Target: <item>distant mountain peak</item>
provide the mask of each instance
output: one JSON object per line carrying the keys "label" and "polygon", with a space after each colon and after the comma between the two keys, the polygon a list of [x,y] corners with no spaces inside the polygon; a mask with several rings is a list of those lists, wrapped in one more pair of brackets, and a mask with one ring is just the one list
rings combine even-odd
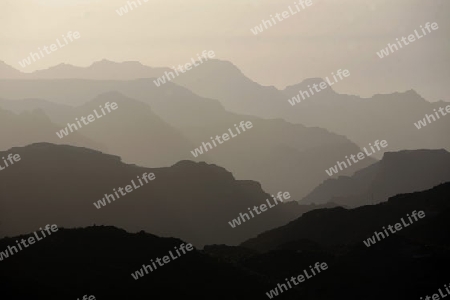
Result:
{"label": "distant mountain peak", "polygon": [[201,167],[208,166],[215,166],[220,168],[224,170],[226,170],[226,169],[215,164],[210,164],[203,161],[201,162],[197,162],[190,160],[181,160],[176,163],[172,165],[173,167],[188,166],[203,166]]}
{"label": "distant mountain peak", "polygon": [[13,79],[20,78],[25,73],[23,73],[17,69],[12,66],[8,64],[3,61],[0,61],[0,78],[3,79]]}
{"label": "distant mountain peak", "polygon": [[211,59],[201,65],[200,67],[202,67],[203,66],[213,70],[219,71],[223,74],[227,74],[229,77],[233,77],[230,75],[237,76],[244,76],[247,80],[247,78],[239,68],[231,62],[226,60],[215,59]]}
{"label": "distant mountain peak", "polygon": [[129,66],[142,67],[151,68],[149,67],[144,65],[140,62],[136,61],[129,61],[119,62],[113,61],[106,59],[101,59],[103,60],[96,61],[92,63],[89,67],[106,66],[121,66],[119,65],[125,66]]}
{"label": "distant mountain peak", "polygon": [[[327,82],[324,78],[316,77],[312,77],[314,78],[307,78],[300,82],[300,83],[288,86],[283,90],[281,91],[287,94],[289,94],[293,93],[298,90],[308,91],[308,86],[312,88],[314,84],[319,85],[323,82],[327,83],[327,87],[326,90],[328,90],[328,93],[336,93],[333,89]],[[325,92],[321,90],[322,95]]]}
{"label": "distant mountain peak", "polygon": [[313,83],[319,84],[324,81],[326,80],[320,77],[311,77],[313,78],[308,78],[303,80],[303,81],[299,83],[302,84],[315,84]]}
{"label": "distant mountain peak", "polygon": [[[140,63],[142,62],[136,61],[125,61],[120,64],[123,64],[132,65],[141,66],[145,66],[144,64]],[[150,66],[146,66],[147,67],[148,67]]]}
{"label": "distant mountain peak", "polygon": [[413,89],[410,89],[402,92],[398,92],[398,91],[392,93],[374,94],[373,97],[374,99],[381,98],[379,99],[383,99],[387,96],[396,97],[405,97],[415,99],[417,99],[424,102],[429,102],[421,96],[418,92]]}
{"label": "distant mountain peak", "polygon": [[112,91],[107,91],[99,94],[93,99],[108,100],[108,98],[112,98],[113,100],[117,98],[120,98],[126,100],[131,100],[132,98],[126,96],[122,93],[118,91],[114,90],[110,90]]}
{"label": "distant mountain peak", "polygon": [[60,64],[54,66],[43,70],[39,70],[37,71],[42,71],[52,69],[65,70],[69,70],[75,68],[79,68],[73,65],[64,63],[60,63]]}
{"label": "distant mountain peak", "polygon": [[93,62],[90,66],[99,65],[111,65],[118,64],[117,62],[111,61],[107,59],[101,59],[103,60]]}

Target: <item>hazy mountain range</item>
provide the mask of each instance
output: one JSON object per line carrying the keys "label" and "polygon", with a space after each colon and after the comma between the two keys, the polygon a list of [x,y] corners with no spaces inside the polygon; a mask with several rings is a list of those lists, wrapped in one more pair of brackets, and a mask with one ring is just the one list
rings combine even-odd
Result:
{"label": "hazy mountain range", "polygon": [[[376,139],[386,139],[390,144],[389,149],[393,151],[407,149],[427,148],[432,149],[444,148],[450,151],[450,139],[446,133],[450,125],[450,118],[444,118],[418,131],[413,123],[424,118],[426,114],[433,114],[433,110],[450,104],[445,102],[429,103],[414,91],[381,95],[376,95],[370,98],[362,98],[357,96],[334,93],[332,86],[312,94],[309,89],[314,83],[318,85],[326,79],[317,78],[309,79],[280,91],[274,87],[262,86],[246,77],[238,68],[229,62],[216,60],[200,66],[188,74],[176,78],[175,82],[190,89],[201,96],[217,99],[230,111],[249,114],[271,118],[282,118],[289,122],[302,124],[308,126],[317,126],[346,136],[363,148]],[[288,101],[299,94],[299,91],[308,92],[310,96],[293,106]],[[333,79],[329,79],[332,85]]]}
{"label": "hazy mountain range", "polygon": [[[80,290],[105,298],[118,297],[163,299],[189,295],[222,299],[251,299],[262,296],[281,282],[318,261],[327,262],[330,267],[320,278],[281,295],[279,299],[398,299],[427,293],[439,278],[435,270],[444,271],[448,265],[448,220],[450,205],[446,198],[450,188],[449,120],[442,118],[419,130],[413,124],[446,103],[429,103],[413,91],[375,96],[369,99],[337,93],[330,87],[295,105],[288,103],[298,92],[323,81],[314,77],[283,90],[259,85],[243,75],[239,69],[229,62],[213,60],[159,87],[153,81],[171,69],[151,68],[135,62],[117,63],[103,60],[85,68],[63,64],[26,75],[0,62],[0,157],[19,153],[21,161],[0,172],[0,233],[2,237],[29,234],[45,224],[56,224],[60,227],[85,229],[64,229],[35,246],[4,261],[0,277],[8,285],[3,294],[30,298],[30,289],[44,286],[54,291],[50,299],[76,297]],[[155,274],[150,274],[136,282],[128,275],[150,260],[183,242],[177,238],[203,249]],[[383,226],[397,222],[414,210],[424,210],[427,218],[368,248],[362,242]],[[388,141],[389,147],[330,177],[325,171],[350,154],[356,154],[376,139]],[[216,135],[221,135],[242,121],[251,121],[254,127],[231,140],[196,157],[191,152]],[[81,117],[90,114],[108,101],[117,103],[118,109],[62,138],[56,134]],[[279,191],[290,193],[292,198],[233,228],[229,223],[250,209],[264,203]],[[99,206],[114,189],[124,187],[144,173],[154,173],[156,179],[109,203]],[[15,239],[0,239],[1,251]],[[192,285],[208,287],[192,295]],[[72,272],[64,277],[55,276],[70,267]],[[17,293],[18,282],[30,288]],[[124,230],[96,225],[115,226]]]}
{"label": "hazy mountain range", "polygon": [[[444,118],[419,130],[413,124],[424,118],[426,114],[433,114],[433,110],[450,104],[446,102],[428,102],[412,90],[401,93],[378,95],[368,98],[335,93],[331,85],[293,106],[288,101],[299,94],[299,91],[307,91],[315,84],[320,84],[324,79],[317,78],[307,79],[300,83],[281,90],[268,86],[262,86],[248,78],[235,66],[228,61],[211,60],[177,77],[172,81],[187,88],[200,96],[218,100],[230,112],[253,115],[265,118],[282,118],[288,122],[323,128],[338,134],[344,135],[362,148],[377,139],[384,139],[389,142],[391,151],[422,148],[435,149],[445,148],[450,151],[450,139],[446,133],[450,123],[450,119]],[[105,60],[93,63],[90,67],[84,68],[67,65],[61,65],[31,73],[23,73],[3,63],[0,66],[1,79],[55,79],[70,78],[106,80],[110,79],[127,80],[139,78],[156,78],[171,70],[166,68],[151,68],[136,62],[117,63]],[[31,93],[18,93],[12,96],[20,98],[36,97],[35,92]],[[4,98],[10,98],[6,89]],[[153,80],[147,84],[154,85]]]}
{"label": "hazy mountain range", "polygon": [[[52,120],[63,128],[76,117],[88,113],[93,104],[87,104],[81,109],[72,110],[65,105],[81,106],[100,96],[105,102],[116,100],[122,103],[128,103],[127,97],[149,104],[149,107],[134,105],[119,106],[119,109],[107,117],[83,128],[77,132],[96,139],[105,144],[110,154],[119,155],[127,162],[131,162],[151,167],[158,166],[167,166],[183,159],[202,160],[220,165],[232,172],[239,179],[250,179],[259,181],[268,192],[275,193],[281,190],[286,190],[299,199],[304,196],[329,176],[324,171],[349,154],[359,152],[359,148],[345,137],[334,134],[324,129],[306,127],[300,124],[293,124],[280,119],[264,119],[247,115],[242,115],[226,111],[218,101],[199,97],[188,90],[171,83],[156,87],[149,78],[130,81],[108,81],[71,79],[61,80],[0,80],[0,87],[4,99],[13,99],[14,101],[1,101],[0,106],[17,112],[39,108],[45,111]],[[254,124],[251,131],[244,133],[196,158],[190,153],[204,142],[209,142],[211,138],[224,133],[242,121],[250,121]],[[345,170],[341,173],[348,175],[376,161],[369,157],[351,168]],[[140,142],[139,150],[135,147],[130,148],[125,142],[132,140],[148,140],[148,144]],[[146,109],[149,115],[141,120],[144,124],[137,130],[135,116],[142,115]],[[45,101],[18,100],[26,98],[40,98],[63,105],[52,105]],[[99,127],[95,136],[89,132]],[[112,129],[123,126],[123,132]],[[144,153],[160,153],[151,157]],[[158,117],[167,123],[164,127]],[[119,113],[122,108],[127,113]],[[108,142],[103,135],[110,137]],[[104,119],[108,123],[101,125]],[[120,95],[110,91],[118,91]]]}
{"label": "hazy mountain range", "polygon": [[134,79],[158,77],[164,74],[165,71],[170,71],[170,68],[153,68],[145,66],[138,62],[126,62],[118,63],[106,60],[95,62],[88,67],[79,67],[63,63],[47,69],[39,70],[29,73],[24,73],[0,61],[0,79],[63,79],[78,78],[98,80],[130,80]]}
{"label": "hazy mountain range", "polygon": [[292,1],[248,0],[238,1],[74,0],[2,1],[0,13],[0,189],[0,300],[48,299],[61,300],[149,300],[194,299],[357,300],[442,299],[450,295],[448,272],[450,265],[450,117],[448,39],[450,1],[389,0]]}

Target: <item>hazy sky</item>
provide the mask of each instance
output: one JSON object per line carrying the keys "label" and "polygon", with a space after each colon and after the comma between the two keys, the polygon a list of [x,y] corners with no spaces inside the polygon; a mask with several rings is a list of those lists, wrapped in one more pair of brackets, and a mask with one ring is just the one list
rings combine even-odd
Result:
{"label": "hazy sky", "polygon": [[[338,91],[366,96],[378,93],[415,89],[429,100],[443,99],[449,101],[450,87],[450,39],[449,0],[312,0],[313,5],[256,36],[249,30],[271,15],[286,10],[293,0],[151,0],[121,17],[116,13],[116,9],[127,4],[125,0],[0,0],[0,59],[22,71],[30,71],[49,67],[63,62],[83,66],[104,58],[116,61],[136,60],[150,66],[171,66],[187,62],[198,53],[204,50],[214,50],[218,58],[231,61],[252,79],[262,84],[280,87],[297,83],[308,77],[324,77],[340,68],[350,70],[351,76],[333,87]],[[427,22],[438,22],[439,29],[384,59],[379,59],[375,52],[383,48],[398,37],[409,35]],[[51,44],[68,31],[80,31],[81,38],[24,69],[17,63],[39,47]]]}

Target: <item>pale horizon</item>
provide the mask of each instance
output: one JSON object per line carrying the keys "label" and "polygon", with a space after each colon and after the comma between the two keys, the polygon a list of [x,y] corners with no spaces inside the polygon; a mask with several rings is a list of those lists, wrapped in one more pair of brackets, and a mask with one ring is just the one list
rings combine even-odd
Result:
{"label": "pale horizon", "polygon": [[[334,87],[337,92],[368,97],[374,94],[402,91],[413,89],[430,101],[449,100],[450,87],[446,84],[450,78],[448,53],[450,49],[448,35],[450,28],[446,12],[450,6],[448,2],[436,0],[425,3],[421,1],[362,1],[353,0],[337,1],[314,1],[312,6],[255,36],[250,30],[272,14],[286,10],[294,2],[285,0],[275,3],[265,0],[230,1],[220,0],[212,4],[205,0],[198,0],[187,3],[180,1],[149,1],[120,17],[115,11],[128,2],[120,0],[80,0],[66,1],[40,0],[19,0],[4,2],[0,17],[2,49],[0,60],[24,72],[47,68],[62,63],[85,67],[102,59],[114,61],[138,61],[145,65],[153,67],[169,67],[187,62],[199,52],[206,50],[214,50],[218,59],[230,61],[251,79],[265,86],[274,86],[281,89],[309,78],[325,77],[338,68],[348,69],[353,73],[350,78]],[[375,54],[398,37],[406,36],[427,22],[438,22],[439,29],[412,45],[381,60]],[[22,69],[18,62],[40,47],[50,44],[68,31],[80,31],[81,39]]]}

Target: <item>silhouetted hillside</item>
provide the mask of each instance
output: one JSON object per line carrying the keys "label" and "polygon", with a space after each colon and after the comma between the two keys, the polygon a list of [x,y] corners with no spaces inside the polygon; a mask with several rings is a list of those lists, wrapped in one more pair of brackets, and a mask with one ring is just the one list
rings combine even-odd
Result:
{"label": "silhouetted hillside", "polygon": [[[122,163],[120,157],[108,155],[90,149],[41,143],[21,148],[13,148],[5,152],[0,152],[0,157],[12,153],[21,155],[21,161],[0,173],[0,215],[2,235],[13,235],[29,232],[39,227],[42,222],[51,222],[66,227],[88,226],[92,224],[115,225],[130,231],[145,230],[163,236],[177,236],[199,246],[209,243],[219,243],[236,244],[265,230],[284,224],[305,212],[318,207],[313,205],[300,206],[295,202],[278,205],[233,229],[228,222],[238,217],[240,213],[248,212],[248,208],[265,203],[270,196],[262,190],[259,183],[252,181],[236,181],[231,173],[218,166],[188,161],[181,161],[171,167],[151,169]],[[133,179],[138,188],[108,204],[104,198],[105,205],[99,209],[93,204],[117,190],[131,184]],[[141,186],[136,177],[145,173],[154,173],[156,178],[148,183]],[[5,216],[15,216],[13,220]]]}
{"label": "silhouetted hillside", "polygon": [[[195,299],[250,299],[254,297],[263,298],[265,292],[272,288],[273,283],[263,276],[220,261],[196,250],[190,251],[165,265],[136,280],[131,275],[144,264],[151,265],[151,259],[162,258],[185,242],[174,238],[162,238],[142,232],[133,234],[111,227],[96,226],[83,229],[59,229],[57,232],[1,262],[0,277],[2,284],[1,299],[80,299],[84,294],[93,295],[98,299],[173,299],[184,297]],[[26,235],[14,238],[7,238],[0,240],[1,251],[17,239],[26,238]],[[285,299],[295,299],[297,292],[293,291]]]}
{"label": "silhouetted hillside", "polygon": [[[448,197],[450,190],[450,183],[445,183],[427,191],[398,195],[391,198],[386,202],[375,205],[365,206],[352,209],[346,209],[341,207],[326,209],[313,210],[284,226],[263,233],[241,244],[242,246],[263,251],[275,249],[282,245],[302,239],[308,239],[325,247],[336,247],[340,245],[363,244],[363,240],[373,235],[374,231],[381,231],[383,226],[392,225],[399,222],[401,218],[405,218],[408,212],[423,210],[426,214],[425,219],[406,228],[398,233],[402,236],[410,236],[409,232],[413,229],[423,226],[437,215],[444,212],[450,208]],[[448,228],[433,228],[440,232],[446,232]]]}
{"label": "silhouetted hillside", "polygon": [[[37,108],[45,111],[54,123],[59,124],[57,129],[47,134],[57,136],[57,132],[63,136],[59,141],[70,145],[70,138],[74,133],[67,129],[68,123],[75,124],[77,129],[72,129],[77,135],[81,135],[105,145],[108,150],[107,153],[120,156],[126,162],[155,167],[168,166],[180,160],[193,158],[189,151],[195,146],[177,130],[170,126],[154,113],[149,106],[141,102],[126,97],[116,92],[109,92],[98,96],[94,99],[82,105],[75,107],[53,103],[48,101],[37,99],[26,99],[19,101],[12,101],[0,100],[0,106],[18,112],[33,110]],[[118,104],[118,109],[109,112],[103,109],[107,113],[104,117],[100,108],[104,107],[106,102]],[[81,120],[82,116],[87,119],[88,115],[95,116],[94,109],[101,117],[86,125]],[[76,120],[80,120],[80,127]],[[11,147],[19,145],[10,144]],[[62,131],[68,132],[67,136]],[[137,145],[132,147],[129,145]]]}
{"label": "silhouetted hillside", "polygon": [[[116,92],[103,94],[83,105],[75,108],[70,106],[57,104],[39,99],[26,99],[22,101],[12,101],[0,100],[0,106],[20,113],[33,110],[33,113],[23,113],[22,116],[35,114],[34,110],[38,109],[46,112],[54,124],[52,130],[35,122],[32,127],[32,131],[39,132],[22,143],[18,143],[3,141],[7,146],[5,150],[14,146],[22,146],[36,142],[50,142],[90,147],[96,143],[80,143],[80,139],[96,141],[106,147],[96,149],[102,149],[107,153],[120,156],[127,162],[156,167],[170,165],[180,160],[189,158],[190,150],[195,147],[180,133],[162,120],[152,112],[149,106],[135,100],[126,97]],[[119,108],[103,116],[100,108],[107,103],[117,102]],[[86,125],[81,120],[82,116],[86,119],[88,115],[95,115],[94,110],[102,117]],[[74,124],[77,129],[68,130],[67,123]],[[27,126],[25,118],[21,117],[24,123],[16,126]],[[22,140],[28,135],[18,135]],[[67,135],[63,134],[61,130],[66,131]],[[57,137],[59,132],[62,138]],[[12,131],[9,126],[8,131]],[[79,125],[76,120],[80,121]]]}
{"label": "silhouetted hillside", "polygon": [[[299,293],[299,299],[323,300],[328,299],[393,299],[413,299],[420,295],[429,295],[444,287],[446,270],[450,267],[449,236],[450,236],[448,195],[450,190],[450,182],[424,192],[399,195],[392,198],[386,203],[349,210],[340,208],[312,211],[290,224],[263,234],[243,244],[252,248],[217,246],[208,246],[203,250],[211,255],[244,267],[259,274],[263,274],[276,281],[282,282],[284,278],[299,274],[303,269],[317,261],[326,261],[330,268],[318,275],[305,285],[301,285],[296,289]],[[423,219],[380,241],[368,248],[362,242],[384,226],[398,222],[414,210],[423,210],[427,213]],[[267,250],[274,249],[260,254],[255,254],[255,249]]]}
{"label": "silhouetted hillside", "polygon": [[[1,262],[0,278],[4,284],[1,293],[3,299],[75,299],[86,295],[95,295],[97,299],[172,299],[179,297],[226,299],[264,299],[268,291],[274,288],[286,278],[300,274],[316,262],[326,262],[329,269],[280,295],[276,299],[381,299],[414,298],[414,295],[424,295],[442,286],[442,276],[450,265],[449,253],[441,243],[427,244],[409,237],[393,236],[374,247],[348,246],[344,254],[328,254],[312,251],[278,250],[260,254],[240,247],[207,246],[204,251],[194,250],[136,280],[130,275],[153,259],[167,255],[169,251],[187,242],[174,238],[163,238],[143,232],[132,234],[113,227],[95,226],[82,229],[60,229],[55,233]],[[31,235],[0,239],[0,251],[16,241]],[[418,226],[407,232],[411,237],[419,234]],[[438,230],[428,221],[428,231]],[[383,288],[375,288],[381,284]]]}
{"label": "silhouetted hillside", "polygon": [[350,206],[354,207],[369,204],[374,204],[386,200],[390,197],[402,193],[409,193],[424,190],[445,182],[450,181],[450,153],[444,150],[407,150],[409,151],[390,152],[386,152],[382,160],[364,169],[357,172],[352,177],[341,176],[336,179],[329,179],[320,185],[311,193],[300,201],[302,203],[324,203],[331,201],[346,206]]}
{"label": "silhouetted hillside", "polygon": [[49,142],[57,144],[71,144],[75,146],[81,146],[106,151],[107,148],[103,144],[96,140],[90,139],[78,133],[73,133],[64,140],[60,140],[56,135],[55,132],[59,130],[59,125],[53,123],[50,119],[41,109],[29,111],[24,111],[18,114],[5,110],[0,107],[0,150],[7,150],[12,147],[19,146],[25,146],[32,143],[41,142]]}

